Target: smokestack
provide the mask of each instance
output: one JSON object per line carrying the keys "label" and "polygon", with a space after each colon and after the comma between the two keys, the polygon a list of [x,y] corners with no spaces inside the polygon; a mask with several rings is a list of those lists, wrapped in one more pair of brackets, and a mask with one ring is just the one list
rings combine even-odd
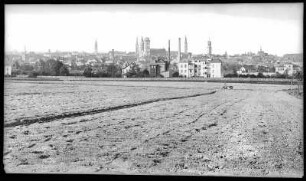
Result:
{"label": "smokestack", "polygon": [[181,38],[179,38],[178,51],[178,60],[180,63],[181,57]]}
{"label": "smokestack", "polygon": [[168,57],[169,63],[171,59],[169,58],[171,58],[170,51],[170,40],[168,40]]}

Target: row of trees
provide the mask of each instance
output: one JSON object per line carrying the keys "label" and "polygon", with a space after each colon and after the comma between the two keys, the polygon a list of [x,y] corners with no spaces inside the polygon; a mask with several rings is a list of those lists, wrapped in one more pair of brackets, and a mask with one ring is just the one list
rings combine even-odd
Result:
{"label": "row of trees", "polygon": [[50,59],[46,61],[41,60],[34,65],[24,64],[16,66],[16,70],[13,71],[12,74],[15,75],[25,74],[30,76],[31,77],[36,77],[37,75],[54,76],[65,76],[69,75],[69,71],[67,67],[61,62],[57,60]]}
{"label": "row of trees", "polygon": [[224,77],[233,77],[240,78],[238,77],[245,78],[283,78],[281,79],[296,78],[296,77],[300,78],[302,74],[302,72],[298,72],[292,75],[289,75],[289,74],[285,72],[285,74],[279,74],[278,72],[274,75],[264,75],[264,74],[260,72],[256,75],[252,74],[242,75],[240,75],[235,72],[231,74],[225,74]]}
{"label": "row of trees", "polygon": [[[106,65],[102,67],[86,67],[83,74],[86,77],[122,77],[122,72],[121,67],[117,65],[112,64],[110,65]],[[127,72],[126,76],[129,77],[149,77],[149,71],[146,69],[142,71],[141,70],[139,66],[139,65],[136,64],[132,66],[129,72]]]}
{"label": "row of trees", "polygon": [[121,68],[117,65],[107,65],[109,66],[99,67],[90,67],[90,66],[85,68],[83,74],[86,77],[121,77]]}

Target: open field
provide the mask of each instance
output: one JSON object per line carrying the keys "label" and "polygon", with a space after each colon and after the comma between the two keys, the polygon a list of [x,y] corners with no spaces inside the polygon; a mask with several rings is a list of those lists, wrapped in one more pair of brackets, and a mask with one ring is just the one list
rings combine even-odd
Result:
{"label": "open field", "polygon": [[303,176],[304,169],[303,164],[303,101],[283,91],[290,88],[290,85],[247,84],[231,83],[233,90],[221,90],[223,83],[187,82],[153,82],[81,81],[24,81],[10,80],[5,82],[4,89],[4,163],[6,172],[13,173],[75,173],[116,174],[152,174],[209,175],[299,177]]}

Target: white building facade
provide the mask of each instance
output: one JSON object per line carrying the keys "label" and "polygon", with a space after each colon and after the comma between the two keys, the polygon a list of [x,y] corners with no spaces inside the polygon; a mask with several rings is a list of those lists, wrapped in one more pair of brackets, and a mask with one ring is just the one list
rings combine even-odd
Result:
{"label": "white building facade", "polygon": [[222,64],[220,60],[214,60],[209,59],[205,60],[199,60],[183,61],[178,63],[179,75],[185,77],[205,77],[220,78],[222,77],[221,70],[221,66]]}
{"label": "white building facade", "polygon": [[222,77],[221,70],[221,61],[219,59],[215,59],[209,62],[209,67],[210,71],[209,74],[211,78],[220,78]]}
{"label": "white building facade", "polygon": [[12,74],[12,66],[10,65],[6,65],[5,68],[5,75],[7,76],[11,76]]}
{"label": "white building facade", "polygon": [[276,65],[275,68],[275,72],[281,74],[285,74],[287,71],[287,74],[291,76],[291,74],[292,76],[294,71],[293,68],[293,64],[285,64],[281,65]]}

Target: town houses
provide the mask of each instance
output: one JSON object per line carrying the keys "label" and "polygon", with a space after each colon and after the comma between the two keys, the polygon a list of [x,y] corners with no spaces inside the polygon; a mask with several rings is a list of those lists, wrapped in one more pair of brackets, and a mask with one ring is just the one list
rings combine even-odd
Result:
{"label": "town houses", "polygon": [[[261,48],[257,53],[247,52],[241,54],[229,55],[226,50],[224,54],[213,54],[212,47],[212,42],[209,38],[207,42],[207,49],[201,54],[192,54],[188,49],[187,37],[185,36],[182,50],[181,45],[181,38],[178,38],[178,45],[171,49],[170,44],[170,40],[168,40],[168,48],[152,48],[150,38],[146,37],[136,38],[136,46],[134,52],[117,51],[113,49],[104,53],[99,52],[98,47],[98,42],[94,41],[94,52],[90,53],[86,52],[63,52],[59,51],[51,52],[51,51],[39,53],[30,51],[18,52],[7,52],[5,56],[5,76],[13,76],[17,74],[24,74],[33,71],[42,72],[43,64],[49,60],[60,61],[69,71],[71,75],[82,75],[86,68],[90,67],[93,73],[87,75],[105,75],[110,76],[114,75],[112,72],[106,73],[105,72],[114,70],[107,67],[114,66],[121,71],[116,71],[116,76],[121,75],[122,78],[134,77],[139,75],[149,77],[181,77],[190,78],[194,77],[211,78],[221,78],[234,73],[239,76],[250,76],[248,75],[258,76],[260,72],[265,76],[269,76],[286,75],[291,76],[302,70],[303,62],[303,54],[286,54],[282,57],[269,54]],[[130,71],[138,71],[142,73],[135,75],[131,74]],[[137,66],[137,69],[132,67]]]}

